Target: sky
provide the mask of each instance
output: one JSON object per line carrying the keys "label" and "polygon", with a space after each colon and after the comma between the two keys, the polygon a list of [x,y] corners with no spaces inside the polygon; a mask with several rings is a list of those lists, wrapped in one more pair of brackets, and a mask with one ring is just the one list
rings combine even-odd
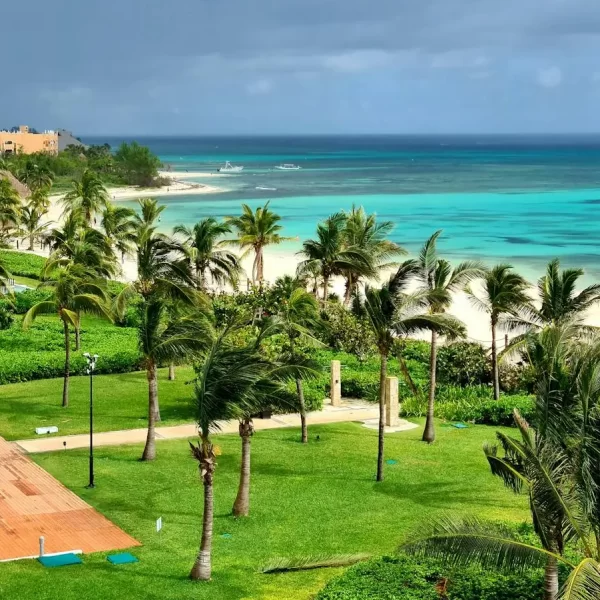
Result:
{"label": "sky", "polygon": [[66,128],[79,135],[281,134],[438,133],[600,132],[600,4],[595,0],[211,0],[22,0],[2,4],[3,79],[0,100],[0,128],[26,123],[40,130]]}

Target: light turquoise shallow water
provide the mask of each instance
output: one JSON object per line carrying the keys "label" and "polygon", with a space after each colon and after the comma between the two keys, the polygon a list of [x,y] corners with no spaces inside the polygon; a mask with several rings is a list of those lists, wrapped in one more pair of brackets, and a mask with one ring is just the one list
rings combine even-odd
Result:
{"label": "light turquoise shallow water", "polygon": [[[316,223],[335,211],[350,208],[354,203],[397,223],[392,238],[414,252],[435,229],[445,230],[439,247],[450,259],[479,258],[489,263],[505,261],[515,264],[530,277],[538,276],[549,259],[559,256],[565,265],[585,267],[588,280],[600,277],[600,137],[573,138],[459,137],[437,138],[377,137],[333,138],[163,138],[144,140],[175,171],[214,171],[227,160],[246,166],[242,174],[215,179],[213,183],[230,189],[225,194],[164,197],[167,207],[160,226],[169,231],[177,223],[191,224],[206,215],[221,216],[238,213],[243,201],[255,207],[270,199],[272,208],[283,216],[284,235],[298,238],[281,249],[296,252],[302,240],[313,235]],[[283,162],[293,162],[302,166],[302,171],[282,172],[272,168]],[[115,144],[118,140],[90,140]]]}

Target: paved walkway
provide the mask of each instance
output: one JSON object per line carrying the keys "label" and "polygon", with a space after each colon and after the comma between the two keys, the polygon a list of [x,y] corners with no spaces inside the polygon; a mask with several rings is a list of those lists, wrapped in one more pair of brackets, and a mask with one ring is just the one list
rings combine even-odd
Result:
{"label": "paved walkway", "polygon": [[[378,406],[368,403],[356,401],[344,401],[341,406],[326,405],[322,411],[308,413],[307,418],[308,424],[321,424],[358,421],[367,421],[378,417]],[[57,436],[48,438],[21,440],[14,442],[22,451],[29,453],[51,452],[66,449],[84,448],[89,446],[89,435],[84,435]],[[138,429],[98,433],[94,435],[94,447],[128,444],[142,443],[146,441],[147,429]],[[300,418],[298,414],[276,415],[268,419],[254,419],[255,430],[261,430],[291,427],[300,427]],[[157,440],[190,438],[197,435],[197,429],[195,423],[177,426],[161,427],[156,428]],[[236,421],[221,422],[219,433],[238,433],[238,425]],[[403,421],[400,429],[396,428],[395,431],[415,428],[414,424]]]}
{"label": "paved walkway", "polygon": [[45,536],[45,550],[47,554],[76,550],[86,553],[122,549],[141,545],[136,540],[128,535],[99,513],[28,458],[13,444],[0,437],[0,561],[32,557],[39,555],[39,536]]}

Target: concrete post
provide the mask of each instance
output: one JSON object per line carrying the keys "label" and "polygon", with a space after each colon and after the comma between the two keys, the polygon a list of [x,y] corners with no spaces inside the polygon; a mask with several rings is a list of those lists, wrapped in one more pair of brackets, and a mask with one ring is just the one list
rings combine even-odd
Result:
{"label": "concrete post", "polygon": [[387,377],[385,387],[385,425],[389,427],[395,427],[399,425],[399,394],[398,377]]}
{"label": "concrete post", "polygon": [[331,405],[334,406],[341,406],[341,363],[337,360],[332,360],[331,363],[331,393],[330,391]]}

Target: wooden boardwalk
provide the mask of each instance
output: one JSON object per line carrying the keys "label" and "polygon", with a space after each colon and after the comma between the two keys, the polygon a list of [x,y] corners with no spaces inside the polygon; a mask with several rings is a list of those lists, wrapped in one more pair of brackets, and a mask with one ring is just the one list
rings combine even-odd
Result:
{"label": "wooden boardwalk", "polygon": [[0,561],[36,556],[39,552],[39,536],[45,536],[45,553],[52,553],[79,550],[85,553],[122,549],[141,545],[136,540],[124,532],[86,503],[26,456],[14,445],[0,437]]}

